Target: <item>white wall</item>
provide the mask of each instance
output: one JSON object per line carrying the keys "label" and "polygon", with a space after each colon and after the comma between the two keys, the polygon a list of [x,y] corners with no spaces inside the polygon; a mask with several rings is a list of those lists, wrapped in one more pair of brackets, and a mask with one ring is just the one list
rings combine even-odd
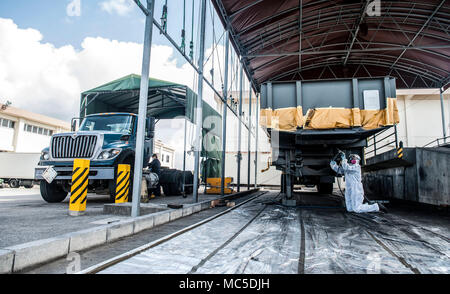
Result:
{"label": "white wall", "polygon": [[0,151],[14,151],[15,128],[16,130],[18,124],[17,119],[8,115],[2,114],[0,117],[1,119],[5,119],[9,121],[13,121],[15,125],[14,124],[14,128],[7,127],[1,126],[4,124],[0,123]]}
{"label": "white wall", "polygon": [[[399,110],[400,122],[397,127],[399,139],[403,141],[405,147],[421,147],[430,142],[438,138],[442,138],[443,136],[441,106],[439,95],[410,95],[408,96],[399,96],[397,101]],[[446,126],[449,123],[448,112],[449,114],[447,101],[448,97],[444,97],[444,113],[446,121]]]}
{"label": "white wall", "polygon": [[51,129],[55,131],[54,127],[50,127],[45,125],[21,119],[19,122],[18,130],[17,141],[15,152],[22,153],[38,153],[42,151],[45,147],[49,147],[51,138],[50,136],[42,135],[28,132],[24,131],[24,126],[26,122],[35,126]]}
{"label": "white wall", "polygon": [[14,129],[0,126],[0,150],[3,151],[14,151],[13,141],[14,137]]}

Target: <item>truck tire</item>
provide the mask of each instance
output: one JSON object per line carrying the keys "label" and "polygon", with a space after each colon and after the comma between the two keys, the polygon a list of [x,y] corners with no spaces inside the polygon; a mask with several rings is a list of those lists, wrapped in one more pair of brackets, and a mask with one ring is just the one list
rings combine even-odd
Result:
{"label": "truck tire", "polygon": [[51,183],[51,184],[47,183],[45,180],[41,180],[43,181],[40,181],[40,192],[42,197],[46,202],[51,203],[57,203],[61,202],[67,197],[68,193],[60,186],[55,183]]}
{"label": "truck tire", "polygon": [[168,184],[165,184],[161,185],[163,192],[165,196],[169,196],[172,195],[171,188],[170,190],[170,185]]}
{"label": "truck tire", "polygon": [[10,179],[9,182],[9,186],[12,188],[18,188],[20,187],[20,183],[19,180],[15,179]]}
{"label": "truck tire", "polygon": [[318,193],[321,194],[332,194],[333,190],[333,183],[322,183],[317,185]]}
{"label": "truck tire", "polygon": [[192,185],[190,186],[186,186],[185,189],[185,194],[192,194],[193,192],[193,185],[192,187],[193,181],[193,175],[191,171],[186,171],[184,172],[185,178],[185,184],[188,185]]}

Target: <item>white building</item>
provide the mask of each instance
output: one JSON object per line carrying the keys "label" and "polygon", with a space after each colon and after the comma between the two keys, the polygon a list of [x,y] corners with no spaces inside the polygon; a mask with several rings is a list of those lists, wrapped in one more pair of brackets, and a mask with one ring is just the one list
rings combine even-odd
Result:
{"label": "white building", "polygon": [[66,132],[70,131],[70,123],[10,106],[0,105],[0,152],[36,153],[40,153],[44,148],[49,146],[51,136],[55,133]]}
{"label": "white building", "polygon": [[154,142],[154,153],[157,154],[159,161],[160,159],[161,165],[162,167],[173,168],[174,168],[175,156],[175,149],[167,145],[160,140],[156,139]]}

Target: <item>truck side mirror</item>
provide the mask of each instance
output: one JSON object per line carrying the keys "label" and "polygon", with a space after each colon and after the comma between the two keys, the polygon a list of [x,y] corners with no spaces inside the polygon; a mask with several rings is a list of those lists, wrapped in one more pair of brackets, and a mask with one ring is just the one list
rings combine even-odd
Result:
{"label": "truck side mirror", "polygon": [[155,118],[153,117],[148,117],[146,121],[146,128],[147,132],[146,137],[150,139],[154,138],[155,122]]}
{"label": "truck side mirror", "polygon": [[76,131],[77,126],[77,122],[78,118],[72,118],[71,127],[71,131],[74,132]]}

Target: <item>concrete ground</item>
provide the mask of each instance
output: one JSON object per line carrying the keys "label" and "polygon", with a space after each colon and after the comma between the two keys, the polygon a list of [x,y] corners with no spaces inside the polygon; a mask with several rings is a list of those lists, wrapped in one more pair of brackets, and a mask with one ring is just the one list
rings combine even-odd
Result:
{"label": "concrete ground", "polygon": [[[215,274],[270,274],[325,273],[332,274],[339,273],[362,274],[366,273],[409,274],[450,274],[450,222],[448,216],[421,210],[409,211],[403,206],[398,207],[394,205],[390,213],[369,213],[363,214],[347,213],[342,207],[339,199],[315,193],[296,193],[296,198],[302,203],[296,207],[280,206],[275,200],[278,194],[273,192],[264,195],[212,221],[159,245],[104,269],[99,273],[112,274],[162,274],[169,273],[181,274],[192,273]],[[220,226],[220,235],[216,232]],[[419,222],[426,218],[426,223]]]}
{"label": "concrete ground", "polygon": [[[110,267],[104,269],[101,273],[268,273],[276,274],[319,273],[450,273],[450,218],[448,213],[430,210],[426,208],[401,204],[391,204],[389,214],[377,213],[361,214],[347,213],[343,208],[338,198],[312,193],[295,193],[300,203],[298,207],[286,207],[278,204],[278,192],[269,192],[225,215]],[[85,269],[177,231],[224,210],[226,207],[216,207],[151,229],[106,245],[80,252],[81,269]],[[61,258],[53,262],[26,271],[25,273],[65,273],[71,261]],[[235,201],[238,203],[252,197],[247,196]]]}
{"label": "concrete ground", "polygon": [[[79,252],[81,270],[88,268],[113,257],[124,253],[128,251],[164,237],[203,220],[214,215],[224,211],[229,208],[221,206],[199,212],[153,228],[149,230],[146,230],[134,235],[126,237],[114,242]],[[31,274],[65,274],[71,262],[65,258],[60,258],[52,262],[32,268],[26,270],[20,273]],[[254,196],[254,193],[234,200],[238,204]]]}
{"label": "concrete ground", "polygon": [[[139,257],[110,269],[111,272],[136,272],[173,273],[193,272],[204,273],[410,273],[450,273],[450,218],[448,212],[419,205],[393,202],[389,206],[389,213],[354,214],[346,212],[339,197],[322,195],[309,191],[295,193],[298,206],[293,208],[282,206],[278,203],[280,193],[272,191],[254,201],[236,209],[233,214],[227,214],[193,231],[183,234],[144,253]],[[21,189],[0,189],[0,248],[92,227],[123,218],[124,217],[103,214],[103,204],[108,202],[108,196],[91,196],[88,201],[87,215],[75,218],[67,215],[68,201],[58,204],[49,204],[41,200],[38,189]],[[226,207],[215,207],[113,242],[80,252],[82,270],[89,267],[168,235],[227,209]],[[26,270],[26,273],[65,273],[70,262],[63,257],[52,262]],[[191,202],[192,198],[161,197],[150,201],[155,204],[164,204],[176,202]],[[253,196],[248,195],[234,201],[238,203]],[[199,197],[211,199],[213,195]],[[142,261],[149,257],[149,263]],[[172,269],[163,265],[171,264]]]}
{"label": "concrete ground", "polygon": [[[88,194],[87,206],[85,215],[77,217],[68,216],[69,196],[63,202],[51,204],[46,202],[41,198],[38,185],[31,189],[21,188],[17,189],[7,188],[0,189],[0,248],[6,247],[56,236],[118,221],[127,218],[123,216],[111,215],[103,213],[103,207],[105,203],[109,203],[109,195],[102,195]],[[149,204],[167,204],[171,203],[184,204],[193,203],[192,195],[185,198],[178,196],[172,196],[168,197],[162,196],[150,200]],[[217,195],[207,195],[199,194],[199,201],[213,199],[217,198]]]}

